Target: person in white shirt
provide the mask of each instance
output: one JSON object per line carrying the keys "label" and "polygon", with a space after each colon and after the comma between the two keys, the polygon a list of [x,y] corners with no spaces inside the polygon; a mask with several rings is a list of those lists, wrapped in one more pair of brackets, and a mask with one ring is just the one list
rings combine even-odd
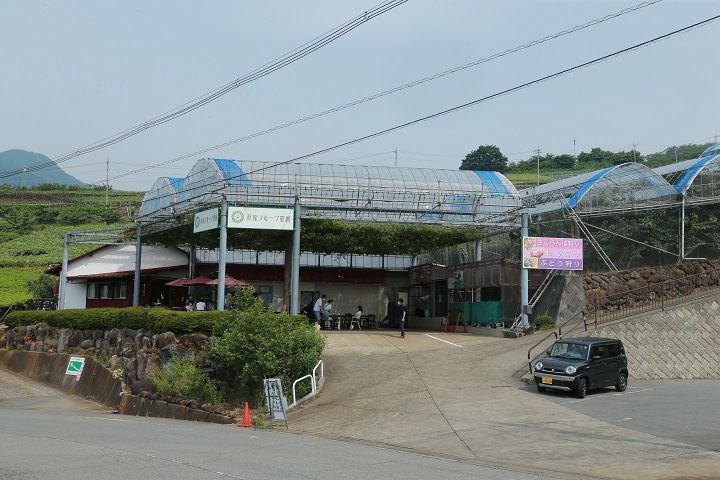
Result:
{"label": "person in white shirt", "polygon": [[315,319],[316,322],[320,325],[322,325],[321,321],[322,315],[323,305],[325,301],[326,297],[327,296],[323,294],[320,298],[318,298],[313,307],[313,312]]}
{"label": "person in white shirt", "polygon": [[197,311],[204,311],[206,308],[206,304],[203,299],[201,299],[196,303],[195,307]]}
{"label": "person in white shirt", "polygon": [[350,323],[350,330],[353,330],[354,323],[357,323],[359,329],[361,329],[360,322],[363,312],[362,306],[357,306],[358,310],[357,311],[354,315]]}

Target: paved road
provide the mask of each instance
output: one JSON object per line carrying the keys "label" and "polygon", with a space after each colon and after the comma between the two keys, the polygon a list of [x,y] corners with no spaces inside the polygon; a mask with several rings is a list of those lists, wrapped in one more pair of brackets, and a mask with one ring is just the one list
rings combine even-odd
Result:
{"label": "paved road", "polygon": [[[543,398],[578,412],[614,425],[668,439],[720,452],[720,414],[717,410],[717,398],[720,398],[720,380],[688,380],[634,381],[630,379],[627,391],[619,394],[613,388],[591,391],[584,400],[577,399],[571,393],[550,391],[542,394]],[[528,386],[527,390],[536,391],[534,386]]]}
{"label": "paved road", "polygon": [[[526,367],[526,351],[538,340],[531,335],[516,340],[462,334],[410,332],[406,339],[399,339],[394,332],[372,331],[352,332],[329,332],[325,357],[327,380],[317,398],[290,414],[291,430],[459,459],[482,460],[600,478],[626,479],[719,478],[720,456],[709,440],[686,429],[687,437],[666,434],[668,429],[687,421],[675,414],[678,406],[700,394],[680,389],[673,394],[639,397],[637,409],[657,412],[643,417],[635,414],[622,416],[645,419],[626,425],[611,414],[615,404],[604,407],[594,392],[582,404],[567,396],[541,395],[512,374]],[[706,397],[693,408],[694,422],[716,417],[716,406]],[[621,398],[632,400],[632,393]]]}
{"label": "paved road", "polygon": [[0,369],[0,479],[121,480],[140,478],[183,480],[227,479],[260,480],[275,480],[283,478],[328,480],[389,479],[437,480],[441,479],[480,478],[506,480],[544,480],[556,478],[581,478],[576,476],[543,474],[527,469],[485,462],[457,461],[352,443],[275,431],[257,431],[230,426],[162,419],[120,416],[109,413],[102,407],[33,382]]}

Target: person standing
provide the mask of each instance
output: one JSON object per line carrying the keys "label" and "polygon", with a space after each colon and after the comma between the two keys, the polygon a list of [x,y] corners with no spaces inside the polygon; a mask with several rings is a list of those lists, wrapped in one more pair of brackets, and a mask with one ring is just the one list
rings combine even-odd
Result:
{"label": "person standing", "polygon": [[407,314],[407,309],[404,305],[404,301],[401,297],[398,301],[398,305],[396,311],[397,319],[400,326],[400,330],[401,334],[400,334],[399,338],[405,338],[405,325]]}
{"label": "person standing", "polygon": [[327,296],[323,294],[318,298],[313,307],[313,312],[315,320],[318,324],[322,326],[321,319],[322,319],[323,307],[326,297]]}
{"label": "person standing", "polygon": [[326,329],[330,329],[330,315],[332,310],[333,304],[332,306],[333,300],[329,299],[323,308],[323,317]]}

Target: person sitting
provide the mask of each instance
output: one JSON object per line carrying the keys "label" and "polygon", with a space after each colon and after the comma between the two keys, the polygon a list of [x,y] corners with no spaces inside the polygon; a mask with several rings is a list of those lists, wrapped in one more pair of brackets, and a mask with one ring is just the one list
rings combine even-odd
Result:
{"label": "person sitting", "polygon": [[206,308],[206,304],[204,300],[202,298],[196,303],[195,308],[198,311],[204,311]]}
{"label": "person sitting", "polygon": [[188,302],[185,308],[186,308],[186,311],[190,312],[194,310],[194,305],[191,301],[189,302]]}
{"label": "person sitting", "polygon": [[353,329],[354,324],[357,324],[359,330],[361,330],[361,326],[360,323],[363,312],[362,306],[359,305],[357,308],[358,309],[357,311],[352,318],[350,324],[350,330],[354,330]]}

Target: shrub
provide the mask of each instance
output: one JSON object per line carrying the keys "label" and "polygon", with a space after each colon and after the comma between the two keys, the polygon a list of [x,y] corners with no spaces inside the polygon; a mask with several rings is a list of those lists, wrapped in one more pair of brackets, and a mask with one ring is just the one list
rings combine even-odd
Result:
{"label": "shrub", "polygon": [[555,323],[551,316],[544,315],[539,317],[534,321],[534,325],[537,330],[546,330],[551,329],[555,327]]}
{"label": "shrub", "polygon": [[73,309],[49,311],[14,311],[5,316],[4,323],[10,326],[32,325],[43,322],[50,326],[58,328],[91,329],[104,329],[121,328],[138,329],[143,328],[149,331],[160,332],[171,331],[177,334],[196,332],[210,333],[218,322],[229,316],[229,312],[214,311],[210,312],[187,312],[173,311],[163,308],[130,307],[124,308]]}
{"label": "shrub", "polygon": [[192,356],[187,356],[182,359],[174,355],[170,360],[168,367],[161,369],[154,379],[157,390],[161,394],[173,397],[178,397],[216,404],[220,403],[221,399],[218,391],[213,384],[209,376],[199,371],[197,364]]}
{"label": "shrub", "polygon": [[217,362],[234,373],[243,385],[251,389],[259,387],[263,378],[279,377],[286,383],[310,373],[319,360],[325,345],[325,338],[312,326],[308,325],[307,319],[303,316],[293,316],[283,313],[277,314],[261,306],[261,302],[249,302],[249,307],[246,311],[232,310],[229,317],[218,322],[213,332],[214,336],[204,347],[209,359]]}

